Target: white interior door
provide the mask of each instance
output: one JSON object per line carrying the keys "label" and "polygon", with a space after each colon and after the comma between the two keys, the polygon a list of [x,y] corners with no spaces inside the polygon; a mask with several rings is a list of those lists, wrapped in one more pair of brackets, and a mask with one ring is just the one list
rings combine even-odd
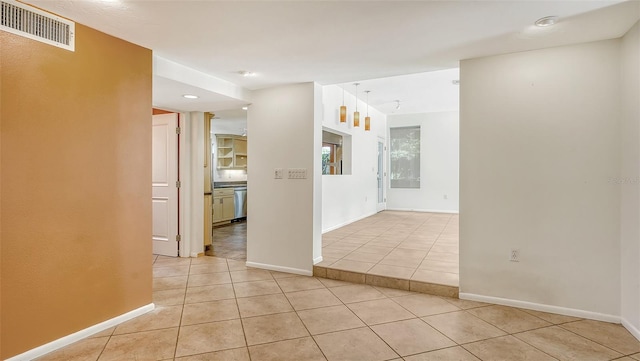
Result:
{"label": "white interior door", "polygon": [[178,135],[176,131],[178,124],[178,114],[153,115],[152,134],[152,214],[153,218],[152,231],[153,253],[168,256],[178,256],[178,189],[177,185],[178,177]]}

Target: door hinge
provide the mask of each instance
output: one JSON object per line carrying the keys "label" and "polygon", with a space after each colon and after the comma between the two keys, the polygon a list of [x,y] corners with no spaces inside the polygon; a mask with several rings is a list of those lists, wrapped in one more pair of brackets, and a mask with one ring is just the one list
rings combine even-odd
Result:
{"label": "door hinge", "polygon": [[176,181],[176,188],[180,188],[181,186],[181,185],[180,181]]}
{"label": "door hinge", "polygon": [[181,128],[180,127],[176,127],[176,134],[180,134],[181,132]]}
{"label": "door hinge", "polygon": [[176,242],[180,242],[181,240],[181,235],[179,234],[177,235],[176,236]]}

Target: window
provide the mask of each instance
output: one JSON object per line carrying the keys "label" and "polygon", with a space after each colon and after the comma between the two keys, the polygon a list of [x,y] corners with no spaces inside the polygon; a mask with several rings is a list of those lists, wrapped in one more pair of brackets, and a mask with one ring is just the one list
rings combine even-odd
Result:
{"label": "window", "polygon": [[338,175],[343,174],[342,160],[343,146],[342,147],[343,138],[341,135],[323,130],[322,157],[322,175]]}
{"label": "window", "polygon": [[390,188],[420,188],[420,126],[390,128]]}

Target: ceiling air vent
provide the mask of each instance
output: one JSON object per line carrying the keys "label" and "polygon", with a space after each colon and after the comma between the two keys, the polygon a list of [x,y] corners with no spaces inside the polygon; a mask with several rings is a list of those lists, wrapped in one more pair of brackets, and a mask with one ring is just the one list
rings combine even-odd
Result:
{"label": "ceiling air vent", "polygon": [[1,0],[1,18],[0,29],[12,33],[45,43],[66,49],[72,51],[75,49],[75,41],[74,37],[75,29],[75,23],[66,19],[63,19],[46,12],[12,0]]}

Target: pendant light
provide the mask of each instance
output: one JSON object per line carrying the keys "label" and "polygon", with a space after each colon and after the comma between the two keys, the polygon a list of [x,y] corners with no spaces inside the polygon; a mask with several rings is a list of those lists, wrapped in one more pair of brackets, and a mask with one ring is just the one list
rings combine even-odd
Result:
{"label": "pendant light", "polygon": [[346,123],[347,114],[347,110],[345,105],[344,104],[344,97],[345,93],[344,86],[342,87],[343,93],[342,106],[340,106],[340,122],[342,123]]}
{"label": "pendant light", "polygon": [[367,113],[366,117],[365,118],[365,131],[370,131],[370,118],[368,112],[368,107],[369,109],[368,102],[368,96],[370,92],[368,89],[366,92],[365,90],[366,95]]}
{"label": "pendant light", "polygon": [[357,88],[359,84],[360,83],[354,83],[354,84],[356,88],[356,109],[354,113],[354,127],[359,127],[359,117],[360,115],[357,109],[358,101],[358,95]]}

